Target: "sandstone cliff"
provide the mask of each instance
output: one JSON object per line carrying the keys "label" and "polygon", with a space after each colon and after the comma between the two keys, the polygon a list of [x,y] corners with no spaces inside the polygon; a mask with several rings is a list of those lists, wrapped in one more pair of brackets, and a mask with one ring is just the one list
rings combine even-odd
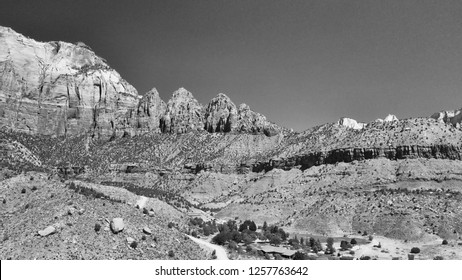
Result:
{"label": "sandstone cliff", "polygon": [[104,60],[96,55],[92,50],[82,43],[76,44],[61,42],[52,42],[44,43],[35,41],[15,32],[9,28],[0,27],[0,123],[5,127],[29,133],[51,135],[72,135],[91,130],[94,135],[101,136],[113,136],[133,133],[132,125],[135,121],[131,112],[137,107],[140,97],[135,88],[122,79],[118,73],[107,65]]}

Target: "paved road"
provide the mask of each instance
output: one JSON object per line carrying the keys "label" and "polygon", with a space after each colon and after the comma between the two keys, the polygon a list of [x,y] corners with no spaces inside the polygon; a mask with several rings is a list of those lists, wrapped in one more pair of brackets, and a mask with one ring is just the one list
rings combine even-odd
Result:
{"label": "paved road", "polygon": [[187,235],[190,239],[197,243],[208,247],[216,251],[216,255],[218,260],[229,260],[226,253],[225,249],[223,247],[213,244],[201,239],[195,238],[191,236]]}

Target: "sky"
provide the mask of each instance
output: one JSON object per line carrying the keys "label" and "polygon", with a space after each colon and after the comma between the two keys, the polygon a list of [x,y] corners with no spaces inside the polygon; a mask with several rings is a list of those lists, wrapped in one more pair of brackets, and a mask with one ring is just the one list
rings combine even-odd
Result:
{"label": "sky", "polygon": [[307,0],[301,1],[241,0],[173,0],[155,1],[89,0],[23,1],[0,0],[0,24],[39,41],[51,41],[84,42],[102,57],[142,94],[155,86],[165,102],[177,88],[185,87],[204,105],[220,92],[227,94],[235,104],[245,103],[277,124],[300,131],[316,125],[336,121],[342,117],[349,117],[366,123],[393,113],[399,118],[426,116],[438,111],[462,108],[462,1],[428,0],[357,0]]}

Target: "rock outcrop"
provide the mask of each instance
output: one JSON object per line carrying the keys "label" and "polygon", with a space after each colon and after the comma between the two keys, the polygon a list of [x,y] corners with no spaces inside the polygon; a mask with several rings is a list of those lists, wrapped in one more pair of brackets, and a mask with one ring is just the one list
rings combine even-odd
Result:
{"label": "rock outcrop", "polygon": [[450,145],[415,146],[404,146],[381,148],[351,148],[337,149],[329,151],[323,151],[297,155],[292,157],[273,159],[266,162],[259,162],[254,164],[252,168],[253,172],[269,171],[275,168],[289,170],[297,167],[304,170],[314,166],[325,164],[334,164],[340,162],[348,162],[380,158],[386,158],[391,160],[395,160],[409,158],[432,158],[439,159],[462,160],[462,148]]}
{"label": "rock outcrop", "polygon": [[452,111],[444,111],[438,112],[430,116],[432,118],[445,123],[451,124],[456,127],[460,128],[462,125],[462,107],[461,109]]}
{"label": "rock outcrop", "polygon": [[166,106],[165,102],[161,99],[157,90],[153,88],[143,96],[139,103],[137,112],[138,122],[138,129],[146,131],[160,132],[160,121],[164,114],[166,110]]}
{"label": "rock outcrop", "polygon": [[394,115],[390,114],[382,121],[385,122],[393,122],[398,121],[398,118]]}
{"label": "rock outcrop", "polygon": [[276,135],[283,130],[275,124],[268,121],[265,116],[259,113],[252,111],[249,106],[243,103],[239,106],[238,111],[237,123],[236,128],[239,132],[253,133],[257,134],[262,133],[268,136],[272,136]]}
{"label": "rock outcrop", "polygon": [[73,44],[62,42],[52,42],[44,43],[35,41],[15,32],[11,28],[0,27],[0,122],[3,127],[34,134],[57,135],[74,135],[90,130],[94,135],[109,137],[126,134],[133,134],[134,115],[131,111],[136,110],[140,97],[135,88],[122,79],[118,73],[107,65],[104,59],[97,56],[90,48],[83,44]]}
{"label": "rock outcrop", "polygon": [[192,93],[183,88],[181,88],[174,92],[172,98],[168,101],[165,115],[160,119],[160,128],[162,132],[171,133],[185,133],[191,131],[202,131],[204,128],[204,107],[193,97]]}
{"label": "rock outcrop", "polygon": [[341,118],[337,123],[339,125],[354,129],[358,130],[362,129],[367,125],[364,123],[359,123],[355,120],[350,118],[343,117],[345,118]]}
{"label": "rock outcrop", "polygon": [[237,126],[237,120],[238,114],[236,105],[229,99],[229,97],[222,93],[219,93],[216,97],[211,100],[207,107],[205,111],[205,130],[209,132],[228,132],[235,131]]}

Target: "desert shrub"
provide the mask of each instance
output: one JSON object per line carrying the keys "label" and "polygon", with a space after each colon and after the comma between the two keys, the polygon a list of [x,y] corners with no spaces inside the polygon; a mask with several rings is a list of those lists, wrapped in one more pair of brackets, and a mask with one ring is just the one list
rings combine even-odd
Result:
{"label": "desert shrub", "polygon": [[172,250],[171,249],[168,253],[168,256],[171,258],[175,257],[174,251]]}
{"label": "desert shrub", "polygon": [[173,222],[169,222],[168,224],[168,228],[170,228],[170,229],[174,227],[174,223]]}
{"label": "desert shrub", "polygon": [[274,254],[275,261],[276,260],[282,260],[282,256],[279,254],[278,253]]}
{"label": "desert shrub", "polygon": [[4,204],[6,204],[6,199],[4,198],[2,202]]}
{"label": "desert shrub", "polygon": [[149,215],[149,212],[147,208],[143,208],[143,214],[147,215],[148,213]]}
{"label": "desert shrub", "polygon": [[26,189],[24,187],[21,191],[22,194],[26,193]]}
{"label": "desert shrub", "polygon": [[34,191],[38,190],[37,189],[36,185],[35,187],[34,185],[31,190]]}
{"label": "desert shrub", "polygon": [[136,249],[138,245],[139,244],[135,241],[133,241],[130,245],[131,248]]}
{"label": "desert shrub", "polygon": [[252,248],[249,244],[246,248],[247,253],[248,252],[251,252],[252,250]]}
{"label": "desert shrub", "polygon": [[[143,242],[144,241],[146,240],[146,236],[144,234],[142,237]],[[187,237],[186,236],[186,238],[187,238]]]}
{"label": "desert shrub", "polygon": [[414,247],[411,249],[411,253],[416,254],[420,253],[420,249],[418,247]]}
{"label": "desert shrub", "polygon": [[99,232],[101,228],[101,225],[98,223],[96,223],[94,227],[95,232]]}
{"label": "desert shrub", "polygon": [[266,260],[270,260],[271,258],[270,254],[266,253],[265,254],[265,258]]}
{"label": "desert shrub", "polygon": [[435,260],[443,260],[445,259],[441,256],[436,256],[432,259]]}
{"label": "desert shrub", "polygon": [[373,240],[373,236],[371,235],[369,235],[368,238],[369,241],[372,241]]}
{"label": "desert shrub", "polygon": [[356,245],[357,243],[357,241],[353,238],[352,240],[351,238],[350,244],[352,245]]}
{"label": "desert shrub", "polygon": [[212,255],[212,256],[216,256],[216,250],[213,250]]}
{"label": "desert shrub", "polygon": [[191,235],[196,238],[197,238],[197,232],[196,231],[192,231],[192,234]]}
{"label": "desert shrub", "polygon": [[237,250],[238,248],[238,246],[236,242],[234,241],[230,241],[228,245],[228,248],[231,250]]}
{"label": "desert shrub", "polygon": [[442,243],[442,245],[448,245],[448,241],[447,240],[443,240]]}
{"label": "desert shrub", "polygon": [[371,260],[371,257],[366,255],[367,256],[362,256],[361,255],[360,260]]}

